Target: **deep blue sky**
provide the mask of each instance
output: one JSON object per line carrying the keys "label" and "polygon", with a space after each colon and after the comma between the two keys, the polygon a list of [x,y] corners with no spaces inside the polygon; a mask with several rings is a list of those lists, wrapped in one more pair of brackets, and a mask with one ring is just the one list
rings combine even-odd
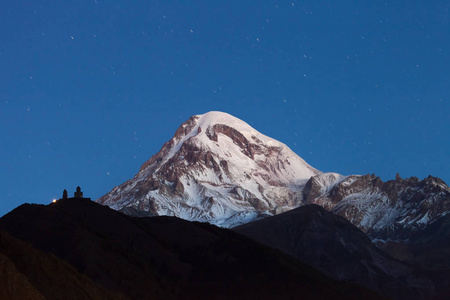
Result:
{"label": "deep blue sky", "polygon": [[311,165],[322,171],[332,171],[347,175],[374,173],[384,180],[392,180],[398,171],[402,177],[416,176],[422,178],[432,174],[450,183],[450,150],[450,1],[442,1],[198,1],[0,1],[0,216],[24,202],[46,203],[61,196],[65,187],[71,196],[79,184],[87,197],[96,199],[133,176],[142,164],[160,149],[173,135],[179,125],[193,115],[215,110],[227,112],[247,122],[262,133],[284,142]]}

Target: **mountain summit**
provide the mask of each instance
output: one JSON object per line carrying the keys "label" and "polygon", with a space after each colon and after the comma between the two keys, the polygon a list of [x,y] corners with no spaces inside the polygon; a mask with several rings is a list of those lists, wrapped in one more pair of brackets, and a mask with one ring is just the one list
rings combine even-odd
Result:
{"label": "mountain summit", "polygon": [[260,133],[246,123],[228,114],[220,112],[210,112],[205,114],[193,116],[179,127],[172,139],[163,145],[159,152],[144,163],[135,177],[116,188],[96,201],[130,215],[142,216],[169,215],[191,220],[207,222],[224,227],[232,227],[264,217],[271,216],[308,204],[317,204],[334,213],[342,216],[366,233],[374,241],[400,241],[407,240],[415,233],[447,214],[450,210],[450,189],[442,180],[431,176],[421,181],[414,177],[404,179],[397,175],[395,180],[384,182],[374,175],[355,175],[345,176],[335,173],[323,173],[313,168],[284,144]]}
{"label": "mountain summit", "polygon": [[179,127],[172,139],[163,145],[160,151],[144,163],[134,178],[115,188],[109,193],[100,198],[97,202],[128,213],[144,212],[149,215],[171,215],[191,220],[204,221],[227,227],[233,226],[253,220],[265,215],[274,215],[297,207],[301,204],[303,197],[302,191],[306,183],[311,177],[322,173],[309,165],[284,144],[260,133],[243,121],[226,113],[213,111],[202,115],[193,116]]}

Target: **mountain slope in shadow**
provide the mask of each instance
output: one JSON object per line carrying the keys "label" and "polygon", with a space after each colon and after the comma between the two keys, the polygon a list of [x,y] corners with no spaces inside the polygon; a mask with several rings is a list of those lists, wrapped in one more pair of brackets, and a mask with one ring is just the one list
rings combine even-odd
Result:
{"label": "mountain slope in shadow", "polygon": [[95,283],[88,277],[79,273],[73,266],[51,254],[35,249],[30,245],[11,236],[6,232],[0,229],[0,299],[20,300],[27,299],[74,299],[128,299],[121,295],[113,293],[101,286]]}
{"label": "mountain slope in shadow", "polygon": [[78,272],[89,277],[92,281],[113,292],[122,294],[131,299],[296,299],[300,296],[305,299],[380,299],[378,295],[357,285],[332,280],[314,269],[276,250],[271,249],[235,232],[204,223],[191,222],[171,217],[134,218],[126,216],[109,208],[85,199],[67,199],[48,205],[22,205],[0,219],[0,227],[16,238],[29,243],[35,248],[52,254],[75,267]]}
{"label": "mountain slope in shadow", "polygon": [[358,283],[377,291],[383,295],[398,299],[426,299],[435,292],[435,285],[433,281],[411,265],[395,259],[378,249],[364,233],[344,218],[334,214],[317,205],[312,204],[304,206],[282,214],[239,226],[232,229],[266,245],[284,252],[308,264],[334,278]]}

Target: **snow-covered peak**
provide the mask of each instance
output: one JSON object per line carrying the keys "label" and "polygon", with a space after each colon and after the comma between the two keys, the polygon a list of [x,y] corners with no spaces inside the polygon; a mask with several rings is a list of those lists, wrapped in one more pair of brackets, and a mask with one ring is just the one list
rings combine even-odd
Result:
{"label": "snow-covered peak", "polygon": [[264,144],[268,146],[276,146],[280,147],[285,144],[283,144],[276,140],[264,135],[260,133],[245,122],[227,113],[217,111],[213,111],[200,115],[195,115],[198,119],[197,123],[198,125],[195,129],[201,128],[201,130],[204,134],[207,130],[215,125],[219,125],[223,124],[235,129],[242,134],[248,139],[252,139],[254,137],[260,140]]}
{"label": "snow-covered peak", "polygon": [[[200,151],[213,154],[217,162],[226,161],[241,171],[252,173],[261,168],[265,169],[266,177],[274,181],[281,182],[285,185],[295,185],[303,183],[311,177],[322,173],[309,165],[286,145],[259,132],[243,121],[229,114],[223,112],[214,111],[199,115],[193,116],[179,127],[172,139],[164,145],[160,152],[146,163],[140,170],[146,174],[158,172],[167,162],[178,156],[184,157],[185,152]],[[191,150],[182,149],[183,147]]]}
{"label": "snow-covered peak", "polygon": [[159,152],[142,165],[139,173],[131,180],[116,188],[98,201],[117,209],[128,207],[149,212],[158,215],[173,215],[187,219],[206,221],[225,226],[230,222],[235,223],[252,216],[263,214],[274,214],[297,207],[302,201],[302,190],[309,178],[322,173],[309,165],[284,144],[260,133],[245,122],[226,113],[214,111],[193,116],[179,127],[171,140],[166,143]]}
{"label": "snow-covered peak", "polygon": [[198,118],[197,124],[204,129],[212,125],[219,124],[225,124],[236,129],[241,131],[256,132],[252,127],[245,122],[229,114],[224,112],[215,111],[211,111],[204,114],[197,115],[194,117]]}
{"label": "snow-covered peak", "polygon": [[[374,175],[355,175],[345,176],[335,173],[323,173],[313,168],[284,144],[260,133],[245,122],[226,113],[213,111],[200,115],[194,115],[179,127],[172,138],[158,152],[142,165],[140,171],[129,180],[96,201],[118,210],[127,211],[139,211],[152,215],[171,215],[190,220],[204,221],[227,227],[247,222],[265,216],[278,214],[308,203],[315,203],[346,218],[366,232],[373,238],[406,238],[413,227],[421,228],[448,213],[450,206],[450,189],[441,179],[430,177],[420,182],[417,178],[402,179],[398,175],[394,181],[383,182]],[[394,237],[389,234],[392,230],[396,232]],[[401,228],[402,233],[395,228]]]}

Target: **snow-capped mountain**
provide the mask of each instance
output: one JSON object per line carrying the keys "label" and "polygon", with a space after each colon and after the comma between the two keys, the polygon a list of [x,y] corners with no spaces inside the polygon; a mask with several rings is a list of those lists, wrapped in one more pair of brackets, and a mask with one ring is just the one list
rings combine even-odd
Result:
{"label": "snow-capped mountain", "polygon": [[146,212],[152,215],[171,215],[190,220],[207,221],[214,224],[229,227],[251,221],[260,217],[272,215],[292,209],[301,205],[303,198],[302,190],[307,181],[314,176],[322,173],[313,168],[284,144],[260,133],[244,122],[228,114],[220,112],[210,112],[205,114],[193,116],[179,127],[173,138],[164,145],[160,151],[144,164],[134,178],[115,188],[109,193],[97,200],[97,202],[129,213],[136,210]]}
{"label": "snow-capped mountain", "polygon": [[163,145],[161,150],[142,165],[139,172],[130,180],[115,188],[96,201],[133,216],[165,215],[176,216],[184,219],[202,221],[225,227],[232,227],[261,218],[278,214],[306,204],[317,204],[347,219],[366,233],[374,240],[406,240],[416,231],[423,228],[450,212],[450,188],[439,178],[429,177],[421,181],[414,177],[405,180],[399,176],[394,180],[384,182],[374,175],[355,175],[345,176],[335,173],[323,173],[313,168],[284,144],[260,133],[244,122],[228,114],[220,112],[210,112],[205,114],[193,116],[179,127],[172,139]]}
{"label": "snow-capped mountain", "polygon": [[333,173],[325,173],[312,177],[307,183],[303,192],[305,204],[310,203],[317,204],[347,219],[366,233],[374,240],[408,240],[414,232],[423,228],[450,212],[450,189],[441,179],[431,176],[421,181],[415,177],[403,179],[397,174],[396,179],[385,182],[374,175],[360,175],[344,176]]}

